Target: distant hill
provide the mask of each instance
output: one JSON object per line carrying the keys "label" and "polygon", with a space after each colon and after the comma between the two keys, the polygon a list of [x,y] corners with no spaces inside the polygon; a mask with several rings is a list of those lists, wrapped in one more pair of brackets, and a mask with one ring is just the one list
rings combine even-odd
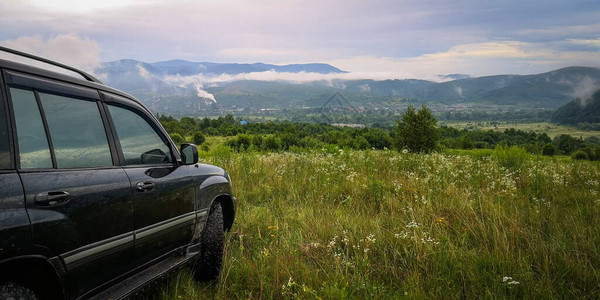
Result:
{"label": "distant hill", "polygon": [[374,94],[392,96],[399,96],[405,98],[415,98],[425,102],[439,102],[444,104],[467,103],[483,103],[501,105],[515,105],[538,106],[550,108],[556,108],[575,98],[582,82],[600,85],[600,69],[584,67],[569,67],[545,73],[532,75],[500,75],[460,79],[441,83],[419,80],[401,80],[371,81],[367,80],[348,82],[346,89],[354,91],[368,91]]}
{"label": "distant hill", "polygon": [[[126,59],[101,64],[94,73],[108,84],[136,96],[154,110],[166,113],[196,113],[201,110],[213,108],[217,103],[220,108],[235,109],[290,109],[318,107],[336,92],[342,93],[354,107],[377,108],[396,108],[409,102],[431,105],[489,105],[502,107],[555,109],[578,97],[582,92],[596,86],[600,88],[600,69],[585,67],[570,67],[533,75],[501,75],[476,77],[460,74],[443,75],[444,79],[460,78],[442,83],[416,79],[388,80],[337,80],[335,74],[342,74],[346,72],[327,64],[308,64],[276,65],[261,63],[244,64],[228,63],[194,62],[183,60],[174,60],[151,63]],[[326,74],[329,79],[304,82],[285,81],[286,76],[277,76],[281,73],[299,73]],[[243,80],[250,73],[268,72],[269,81]],[[217,83],[209,78],[226,78]]]}
{"label": "distant hill", "polygon": [[581,123],[600,123],[600,89],[593,94],[591,98],[587,99],[576,99],[557,109],[552,116],[551,122],[556,123],[574,125]]}

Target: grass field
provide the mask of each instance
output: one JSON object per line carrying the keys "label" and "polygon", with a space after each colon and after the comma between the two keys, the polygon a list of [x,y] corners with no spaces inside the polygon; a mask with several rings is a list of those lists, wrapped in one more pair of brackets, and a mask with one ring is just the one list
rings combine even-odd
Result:
{"label": "grass field", "polygon": [[394,299],[403,297],[444,299],[517,298],[600,298],[600,165],[596,163],[532,156],[521,150],[514,149],[462,152],[467,154],[411,154],[392,151],[340,151],[334,154],[317,151],[305,153],[233,153],[219,145],[207,153],[201,153],[202,160],[224,167],[231,174],[235,194],[239,200],[236,223],[227,237],[223,270],[218,283],[196,284],[187,271],[179,272],[160,292],[163,299]]}
{"label": "grass field", "polygon": [[558,135],[563,134],[567,134],[579,138],[586,138],[592,136],[600,137],[600,131],[589,130],[591,131],[581,130],[571,126],[560,125],[546,122],[538,123],[521,123],[499,122],[491,123],[493,122],[444,122],[445,125],[461,129],[467,128],[477,130],[486,130],[503,131],[512,128],[525,131],[533,131],[537,133],[546,133],[549,137],[553,138]]}

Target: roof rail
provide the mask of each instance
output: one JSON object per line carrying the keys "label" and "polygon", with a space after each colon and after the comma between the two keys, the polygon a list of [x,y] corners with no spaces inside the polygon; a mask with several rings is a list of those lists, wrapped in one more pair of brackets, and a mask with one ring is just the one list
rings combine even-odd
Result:
{"label": "roof rail", "polygon": [[61,68],[65,69],[78,74],[88,81],[102,84],[102,82],[97,79],[93,76],[83,71],[73,67],[57,62],[44,58],[23,52],[6,47],[0,46],[0,51],[8,52],[9,53],[27,58],[38,61],[55,66]]}

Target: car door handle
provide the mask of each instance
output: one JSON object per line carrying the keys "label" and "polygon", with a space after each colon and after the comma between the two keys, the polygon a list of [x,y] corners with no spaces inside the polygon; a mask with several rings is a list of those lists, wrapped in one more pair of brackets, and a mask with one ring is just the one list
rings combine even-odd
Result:
{"label": "car door handle", "polygon": [[138,182],[136,185],[136,191],[141,192],[145,192],[153,190],[155,185],[153,182]]}
{"label": "car door handle", "polygon": [[35,196],[35,204],[39,205],[40,206],[51,206],[63,204],[67,203],[70,199],[71,198],[69,193],[65,191],[55,191],[51,192],[41,193]]}

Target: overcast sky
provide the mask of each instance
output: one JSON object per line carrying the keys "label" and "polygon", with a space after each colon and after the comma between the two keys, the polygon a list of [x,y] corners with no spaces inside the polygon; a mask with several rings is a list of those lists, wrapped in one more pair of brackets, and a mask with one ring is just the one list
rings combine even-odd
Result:
{"label": "overcast sky", "polygon": [[353,76],[379,79],[390,78],[426,78],[439,74],[462,73],[478,76],[497,74],[533,74],[573,65],[600,67],[600,1],[508,0],[424,0],[416,1],[394,0],[330,1],[322,0],[94,0],[0,0],[0,44],[52,58],[70,64],[82,65],[127,58],[151,62],[174,59],[198,61],[251,63],[258,62],[279,64],[323,62],[351,72]]}

